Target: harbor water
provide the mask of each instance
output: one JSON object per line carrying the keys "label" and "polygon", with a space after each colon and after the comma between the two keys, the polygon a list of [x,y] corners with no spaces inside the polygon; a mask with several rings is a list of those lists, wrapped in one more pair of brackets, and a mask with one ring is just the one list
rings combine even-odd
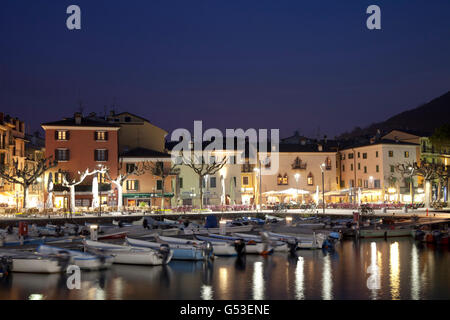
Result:
{"label": "harbor water", "polygon": [[448,299],[450,295],[450,250],[416,242],[411,238],[391,238],[387,240],[345,240],[337,244],[335,250],[331,252],[320,250],[305,250],[297,251],[297,256],[290,256],[286,253],[276,253],[266,257],[254,255],[247,255],[242,258],[233,258],[218,257],[209,262],[172,261],[166,266],[145,266],[113,265],[111,269],[102,271],[81,271],[81,289],[67,289],[67,274],[57,274],[49,275],[13,273],[8,277],[0,280],[0,299],[178,299],[213,299],[217,300],[238,299],[250,300],[267,299],[313,299],[317,300],[342,299],[382,299],[386,300],[407,299]]}

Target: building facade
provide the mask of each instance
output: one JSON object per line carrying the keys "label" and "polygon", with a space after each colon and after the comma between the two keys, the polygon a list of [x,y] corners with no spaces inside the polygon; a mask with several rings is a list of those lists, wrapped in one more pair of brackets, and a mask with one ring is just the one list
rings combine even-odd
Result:
{"label": "building facade", "polygon": [[[118,174],[118,133],[120,126],[93,117],[83,117],[81,113],[75,113],[73,118],[67,118],[60,121],[51,122],[42,124],[42,127],[45,131],[45,154],[47,158],[52,157],[58,161],[58,166],[45,174],[45,184],[50,177],[54,183],[55,199],[54,207],[68,208],[68,201],[67,188],[62,186],[63,175],[68,175],[70,181],[79,179],[81,174],[86,170],[92,171],[104,166],[108,168],[113,180]],[[91,207],[93,198],[93,176],[88,176],[81,184],[75,187],[76,193],[76,207]],[[104,176],[98,176],[97,180],[99,184],[100,201],[103,205],[112,202],[113,190]]]}

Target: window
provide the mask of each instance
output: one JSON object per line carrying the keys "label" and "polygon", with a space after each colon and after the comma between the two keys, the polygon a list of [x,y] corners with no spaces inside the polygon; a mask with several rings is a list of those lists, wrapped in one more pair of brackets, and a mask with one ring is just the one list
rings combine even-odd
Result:
{"label": "window", "polygon": [[353,153],[349,153],[348,158],[349,159],[353,159],[354,158],[354,154]]}
{"label": "window", "polygon": [[181,177],[180,176],[178,180],[179,182],[179,188],[183,188],[183,178]]}
{"label": "window", "polygon": [[126,166],[126,171],[127,173],[131,173],[134,172],[135,168],[135,164],[133,163],[127,163]]}
{"label": "window", "polygon": [[54,183],[57,184],[61,184],[63,182],[63,178],[65,173],[61,172],[55,172],[54,179]]}
{"label": "window", "polygon": [[405,158],[409,158],[409,153],[410,152],[406,151],[405,150],[404,155]]}
{"label": "window", "polygon": [[376,172],[379,172],[379,165],[376,165]]}
{"label": "window", "polygon": [[362,179],[358,179],[358,187],[362,187]]}
{"label": "window", "polygon": [[108,159],[108,150],[106,149],[98,149],[94,150],[94,160],[97,161],[107,161]]}
{"label": "window", "polygon": [[288,184],[288,177],[286,173],[283,177],[280,173],[277,178],[277,184],[280,185],[284,185]]}
{"label": "window", "polygon": [[367,166],[364,166],[364,173],[367,173]]}
{"label": "window", "polygon": [[243,179],[242,185],[243,184],[244,185],[248,185],[249,180],[248,176],[244,176]]}
{"label": "window", "polygon": [[98,184],[99,183],[106,183],[106,178],[105,173],[97,173]]}
{"label": "window", "polygon": [[345,181],[341,180],[340,182],[340,186],[341,188],[345,188]]}
{"label": "window", "polygon": [[393,151],[388,151],[388,155],[389,157],[393,157]]}
{"label": "window", "polygon": [[360,157],[360,152],[357,153],[358,157],[359,159]]}
{"label": "window", "polygon": [[288,177],[286,173],[283,177],[283,184],[286,185],[288,184]]}
{"label": "window", "polygon": [[367,153],[363,153],[363,159],[367,159]]}
{"label": "window", "polygon": [[139,190],[139,181],[137,180],[127,180],[126,183],[126,189],[129,190],[135,191]]}
{"label": "window", "polygon": [[345,172],[345,165],[342,165],[342,171]]}
{"label": "window", "polygon": [[376,153],[376,158],[378,158],[379,154],[377,150]]}
{"label": "window", "polygon": [[70,157],[70,154],[69,149],[56,149],[55,152],[55,159],[58,161],[69,161]]}
{"label": "window", "polygon": [[216,177],[211,177],[210,180],[210,187],[212,188],[216,188]]}
{"label": "window", "polygon": [[352,179],[350,180],[349,181],[349,187],[354,187],[354,180]]}
{"label": "window", "polygon": [[380,188],[380,180],[378,179],[376,180],[374,180],[374,188]]}
{"label": "window", "polygon": [[310,172],[307,177],[307,183],[308,185],[312,185],[314,184],[313,177],[312,173]]}
{"label": "window", "polygon": [[364,188],[368,188],[368,180],[364,180]]}
{"label": "window", "polygon": [[353,164],[350,164],[350,170],[353,171],[354,169],[354,168]]}
{"label": "window", "polygon": [[358,170],[361,170],[361,167],[359,162],[358,165]]}
{"label": "window", "polygon": [[157,190],[161,190],[163,189],[162,186],[162,180],[157,180],[156,183],[156,188]]}
{"label": "window", "polygon": [[341,156],[341,160],[345,160],[345,154],[342,154]]}
{"label": "window", "polygon": [[107,141],[108,139],[108,132],[104,131],[95,131],[94,134],[94,139],[97,141]]}
{"label": "window", "polygon": [[55,140],[69,140],[69,135],[70,137],[69,131],[63,130],[56,130],[55,133]]}
{"label": "window", "polygon": [[125,122],[131,122],[131,117],[128,116],[124,118]]}
{"label": "window", "polygon": [[393,173],[395,172],[395,168],[394,165],[391,165],[390,168],[390,172]]}
{"label": "window", "polygon": [[326,170],[331,170],[332,165],[331,164],[331,160],[328,156],[325,161],[326,166]]}

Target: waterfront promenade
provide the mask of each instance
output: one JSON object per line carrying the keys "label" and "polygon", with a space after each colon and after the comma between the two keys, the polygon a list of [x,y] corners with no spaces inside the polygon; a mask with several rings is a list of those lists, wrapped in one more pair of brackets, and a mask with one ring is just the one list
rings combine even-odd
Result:
{"label": "waterfront promenade", "polygon": [[[233,219],[241,217],[254,217],[258,214],[262,213],[266,215],[282,217],[287,216],[324,216],[322,209],[317,209],[313,212],[309,210],[290,209],[285,212],[275,212],[272,210],[266,210],[258,211],[252,210],[248,211],[200,212],[172,213],[168,212],[164,213],[102,213],[100,217],[96,214],[71,215],[56,215],[44,216],[40,215],[34,216],[18,216],[14,217],[10,216],[4,216],[0,217],[0,227],[21,221],[38,224],[51,222],[52,223],[58,223],[70,222],[74,223],[95,222],[111,222],[114,220],[135,221],[144,217],[176,219],[196,219],[203,218],[209,215],[214,215],[220,218],[227,219]],[[375,210],[373,215],[364,215],[367,217],[385,217],[408,218],[415,216],[432,220],[450,219],[450,210],[433,211],[424,209],[410,210],[406,213],[399,209],[383,211],[379,210]],[[352,217],[355,210],[349,209],[325,209],[325,216],[334,217]]]}

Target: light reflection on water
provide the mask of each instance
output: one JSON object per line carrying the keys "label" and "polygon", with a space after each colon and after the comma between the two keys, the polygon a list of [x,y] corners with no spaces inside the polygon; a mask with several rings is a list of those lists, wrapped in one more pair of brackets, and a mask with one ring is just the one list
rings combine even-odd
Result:
{"label": "light reflection on water", "polygon": [[[448,273],[450,266],[450,254],[448,250],[425,246],[408,238],[399,238],[394,240],[346,241],[338,244],[334,253],[320,251],[298,251],[296,258],[280,252],[268,257],[249,255],[241,259],[233,258],[218,258],[210,263],[173,261],[167,266],[145,267],[141,266],[114,265],[110,270],[81,273],[81,290],[68,290],[66,286],[67,275],[52,274],[52,275],[14,273],[10,277],[0,280],[0,299],[189,299],[440,299],[450,299],[450,277]],[[374,275],[374,286],[369,288],[369,277]],[[376,266],[376,272],[368,273],[368,268]]]}

